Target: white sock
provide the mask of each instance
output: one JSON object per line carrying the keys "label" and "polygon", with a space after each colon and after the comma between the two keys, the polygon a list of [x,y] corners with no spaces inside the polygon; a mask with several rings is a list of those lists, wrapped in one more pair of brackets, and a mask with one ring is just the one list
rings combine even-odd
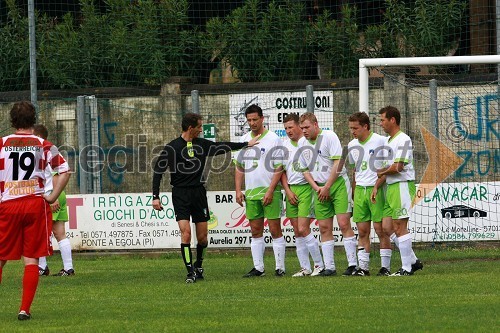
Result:
{"label": "white sock", "polygon": [[284,238],[282,235],[282,237],[274,239],[273,240],[273,248],[275,259],[276,265],[276,269],[280,269],[284,271],[285,271],[285,261],[286,243]]}
{"label": "white sock", "polygon": [[44,269],[48,266],[47,265],[46,257],[40,257],[39,260],[39,264],[38,264],[40,268]]}
{"label": "white sock", "polygon": [[358,248],[358,254],[359,268],[363,269],[364,270],[369,271],[370,252],[366,252],[364,248],[360,248],[359,250]]}
{"label": "white sock", "polygon": [[[395,243],[395,244],[399,249],[399,242],[398,238],[394,232],[390,237],[391,241]],[[417,258],[412,248],[411,251],[411,261],[413,265],[416,262]]]}
{"label": "white sock", "polygon": [[355,236],[351,236],[353,237],[344,238],[344,246],[348,263],[348,266],[357,266],[356,247],[356,240]]}
{"label": "white sock", "polygon": [[264,239],[265,238],[262,237],[258,238],[252,238],[251,245],[251,250],[254,266],[254,268],[262,272],[264,271],[264,256],[265,246]]}
{"label": "white sock", "polygon": [[391,261],[392,251],[391,249],[380,249],[381,265],[383,267],[384,267],[390,271],[390,265]]}
{"label": "white sock", "polygon": [[400,237],[398,237],[400,253],[401,257],[402,264],[402,268],[408,272],[411,272],[412,256],[412,245],[411,234],[407,234]]}
{"label": "white sock", "polygon": [[334,240],[329,240],[331,241],[322,242],[321,244],[323,255],[324,262],[326,270],[327,269],[336,270],[335,266],[334,257]]}
{"label": "white sock", "polygon": [[305,239],[306,245],[313,260],[315,266],[318,266],[322,268],[324,267],[323,260],[322,258],[318,240],[316,239],[312,233],[305,237]]}
{"label": "white sock", "polygon": [[309,259],[309,252],[304,237],[296,237],[295,242],[296,240],[296,251],[299,262],[301,268],[306,269],[310,271],[311,267]]}
{"label": "white sock", "polygon": [[64,270],[68,271],[69,269],[73,269],[72,255],[71,250],[71,246],[70,242],[68,238],[66,238],[58,242],[59,247],[62,258],[64,269]]}
{"label": "white sock", "polygon": [[398,238],[395,233],[394,233],[390,235],[390,239],[399,249],[399,243]]}

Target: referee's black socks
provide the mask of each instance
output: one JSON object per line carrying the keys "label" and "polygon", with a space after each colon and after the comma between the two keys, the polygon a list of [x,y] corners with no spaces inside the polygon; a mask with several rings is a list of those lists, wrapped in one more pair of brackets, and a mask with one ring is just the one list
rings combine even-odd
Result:
{"label": "referee's black socks", "polygon": [[189,273],[193,272],[192,259],[192,254],[189,242],[188,244],[181,243],[181,251],[183,260],[188,272]]}
{"label": "referee's black socks", "polygon": [[197,245],[197,256],[195,265],[197,268],[201,268],[202,266],[203,261],[206,249],[208,244],[206,243],[203,244],[199,243]]}

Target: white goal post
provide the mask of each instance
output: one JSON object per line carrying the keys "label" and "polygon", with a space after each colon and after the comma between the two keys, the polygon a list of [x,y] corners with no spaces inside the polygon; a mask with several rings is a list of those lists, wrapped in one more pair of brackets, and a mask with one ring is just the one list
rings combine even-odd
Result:
{"label": "white goal post", "polygon": [[369,114],[369,67],[376,67],[407,66],[434,65],[448,65],[471,64],[500,64],[500,55],[486,55],[482,56],[461,56],[425,57],[388,58],[359,59],[359,111]]}

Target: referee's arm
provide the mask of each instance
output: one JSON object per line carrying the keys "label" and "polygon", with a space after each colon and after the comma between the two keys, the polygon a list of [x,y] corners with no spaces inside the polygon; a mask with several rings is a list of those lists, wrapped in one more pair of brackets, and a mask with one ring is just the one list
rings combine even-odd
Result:
{"label": "referee's arm", "polygon": [[161,204],[159,198],[160,189],[160,185],[162,177],[169,166],[171,171],[172,169],[171,167],[173,159],[173,152],[170,146],[167,145],[158,157],[155,164],[154,169],[152,186],[153,194],[153,208],[157,210],[162,210]]}

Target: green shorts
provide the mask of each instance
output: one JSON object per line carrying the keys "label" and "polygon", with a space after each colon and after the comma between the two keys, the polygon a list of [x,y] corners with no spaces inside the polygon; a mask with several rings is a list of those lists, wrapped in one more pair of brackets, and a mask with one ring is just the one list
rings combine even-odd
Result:
{"label": "green shorts", "polygon": [[67,204],[65,191],[62,191],[58,199],[60,207],[60,208],[57,212],[53,212],[52,215],[52,220],[55,222],[65,222],[69,220]]}
{"label": "green shorts", "polygon": [[[350,182],[347,176],[337,178],[337,179],[330,189],[330,200],[321,203],[318,199],[318,195],[316,191],[314,191],[314,208],[316,219],[321,220],[332,218],[334,215],[348,213],[352,212],[351,189]],[[319,186],[323,186],[320,183]]]}
{"label": "green shorts", "polygon": [[375,222],[381,222],[382,220],[385,202],[385,197],[382,188],[377,193],[375,205],[371,201],[371,196],[374,186],[360,186],[356,185],[354,193],[353,214],[353,220],[355,223],[372,221]]}
{"label": "green shorts", "polygon": [[390,216],[394,219],[402,219],[409,218],[410,212],[415,195],[416,191],[415,185],[413,181],[406,181],[404,182],[399,182],[387,185],[386,204],[384,208],[384,216]]}
{"label": "green shorts", "polygon": [[262,200],[246,200],[246,216],[248,220],[253,220],[261,218],[273,219],[277,219],[281,218],[282,210],[282,202],[283,200],[281,191],[273,193],[273,199],[271,203],[267,206],[263,206]]}
{"label": "green shorts", "polygon": [[290,185],[291,191],[297,195],[298,199],[298,205],[292,205],[286,198],[286,217],[290,218],[305,217],[310,217],[311,207],[313,206],[312,193],[312,188],[308,183],[303,185]]}

